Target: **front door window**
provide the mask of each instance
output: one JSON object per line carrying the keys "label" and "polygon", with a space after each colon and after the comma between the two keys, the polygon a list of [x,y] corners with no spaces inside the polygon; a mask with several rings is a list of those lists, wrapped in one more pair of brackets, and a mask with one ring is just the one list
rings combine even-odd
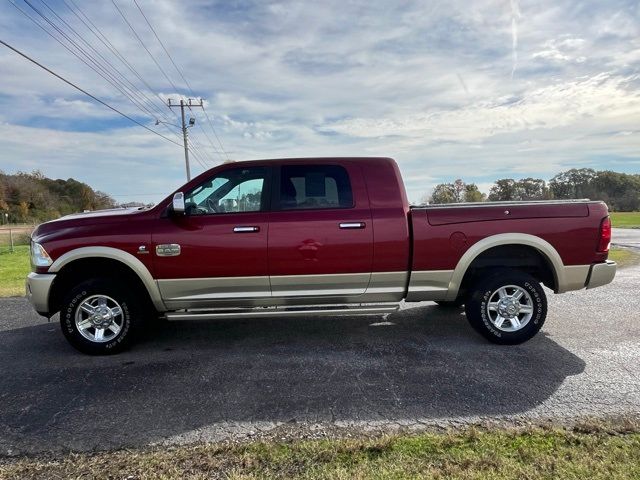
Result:
{"label": "front door window", "polygon": [[264,195],[267,171],[267,167],[251,167],[227,170],[207,180],[193,189],[185,195],[185,212],[188,216],[248,212],[256,212],[265,210]]}

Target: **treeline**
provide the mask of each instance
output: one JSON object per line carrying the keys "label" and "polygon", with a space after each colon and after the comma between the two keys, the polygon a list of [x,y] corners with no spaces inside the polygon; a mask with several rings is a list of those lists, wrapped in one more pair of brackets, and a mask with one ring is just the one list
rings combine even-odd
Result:
{"label": "treeline", "polygon": [[537,178],[524,178],[517,180],[509,178],[496,180],[488,195],[480,192],[475,184],[468,184],[459,178],[452,183],[444,183],[435,186],[431,194],[423,198],[424,202],[435,203],[449,203],[491,201],[512,201],[586,198],[605,201],[611,211],[635,211],[640,210],[640,175],[620,173],[611,171],[598,171],[584,167],[583,169],[572,169],[558,174],[548,181]]}
{"label": "treeline", "polygon": [[71,178],[66,180],[59,179],[55,180],[47,178],[40,172],[24,173],[20,172],[14,175],[9,175],[0,171],[0,213],[3,223],[22,223],[40,222],[57,218],[72,213],[114,207],[116,202],[108,195],[99,191],[95,191],[88,185]]}

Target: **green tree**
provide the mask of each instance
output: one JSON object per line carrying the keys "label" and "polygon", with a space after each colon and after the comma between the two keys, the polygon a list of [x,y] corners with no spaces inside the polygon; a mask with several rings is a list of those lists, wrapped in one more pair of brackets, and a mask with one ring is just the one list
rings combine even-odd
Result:
{"label": "green tree", "polygon": [[444,183],[436,185],[427,200],[431,203],[438,204],[469,202],[480,202],[485,200],[486,196],[480,192],[476,184],[467,184],[461,179],[457,179],[452,183]]}
{"label": "green tree", "polygon": [[551,193],[543,179],[538,179],[529,177],[529,178],[520,179],[516,184],[516,195],[515,193],[516,200],[545,200],[551,198]]}
{"label": "green tree", "polygon": [[511,179],[500,179],[495,182],[495,184],[491,187],[488,199],[491,201],[511,201],[516,200],[517,196],[517,184],[515,180]]}
{"label": "green tree", "polygon": [[29,173],[19,172],[13,175],[8,175],[0,171],[0,209],[9,212],[12,221],[44,221],[64,215],[86,209],[96,210],[115,206],[114,200],[103,192],[97,192],[87,185],[73,179],[63,180],[54,180],[46,178],[40,171]]}
{"label": "green tree", "polygon": [[482,202],[486,200],[486,195],[479,191],[477,185],[472,183],[473,184],[465,184],[464,202]]}
{"label": "green tree", "polygon": [[456,203],[456,194],[452,183],[443,183],[435,186],[429,198],[430,203],[439,204]]}
{"label": "green tree", "polygon": [[591,185],[593,192],[591,198],[605,201],[613,210],[622,211],[632,211],[640,209],[640,175],[633,175],[610,171],[599,171],[592,180]]}
{"label": "green tree", "polygon": [[597,175],[595,170],[588,168],[572,169],[558,174],[551,179],[549,183],[549,187],[552,193],[554,198],[563,199],[567,199],[584,198],[593,196],[592,182]]}

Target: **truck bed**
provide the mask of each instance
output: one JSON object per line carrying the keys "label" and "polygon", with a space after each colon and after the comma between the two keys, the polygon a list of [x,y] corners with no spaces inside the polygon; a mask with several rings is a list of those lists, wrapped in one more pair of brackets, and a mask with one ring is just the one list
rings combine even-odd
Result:
{"label": "truck bed", "polygon": [[[411,206],[409,214],[412,230],[412,255],[411,264],[412,278],[432,278],[437,271],[442,280],[438,289],[450,284],[455,271],[466,270],[466,258],[475,258],[475,250],[492,256],[500,264],[507,267],[509,263],[500,261],[501,255],[497,250],[502,248],[509,257],[522,255],[527,248],[558,272],[555,279],[549,279],[547,286],[560,292],[584,287],[585,278],[590,264],[607,261],[607,252],[597,252],[600,223],[608,214],[606,205],[602,202],[586,200],[493,202]],[[430,300],[429,293],[420,298]],[[519,246],[513,251],[513,245]]]}

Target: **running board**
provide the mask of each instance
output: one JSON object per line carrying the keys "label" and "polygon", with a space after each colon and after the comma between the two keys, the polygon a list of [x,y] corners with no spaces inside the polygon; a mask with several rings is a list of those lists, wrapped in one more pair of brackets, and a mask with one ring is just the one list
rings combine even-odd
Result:
{"label": "running board", "polygon": [[303,315],[318,316],[361,315],[386,314],[393,313],[399,309],[399,304],[370,304],[368,305],[360,305],[354,306],[344,305],[326,306],[328,305],[316,306],[282,307],[270,307],[246,309],[224,309],[214,310],[196,309],[173,312],[166,312],[165,318],[172,321],[183,320],[201,320],[235,318],[259,318],[270,317],[277,318],[294,317]]}

